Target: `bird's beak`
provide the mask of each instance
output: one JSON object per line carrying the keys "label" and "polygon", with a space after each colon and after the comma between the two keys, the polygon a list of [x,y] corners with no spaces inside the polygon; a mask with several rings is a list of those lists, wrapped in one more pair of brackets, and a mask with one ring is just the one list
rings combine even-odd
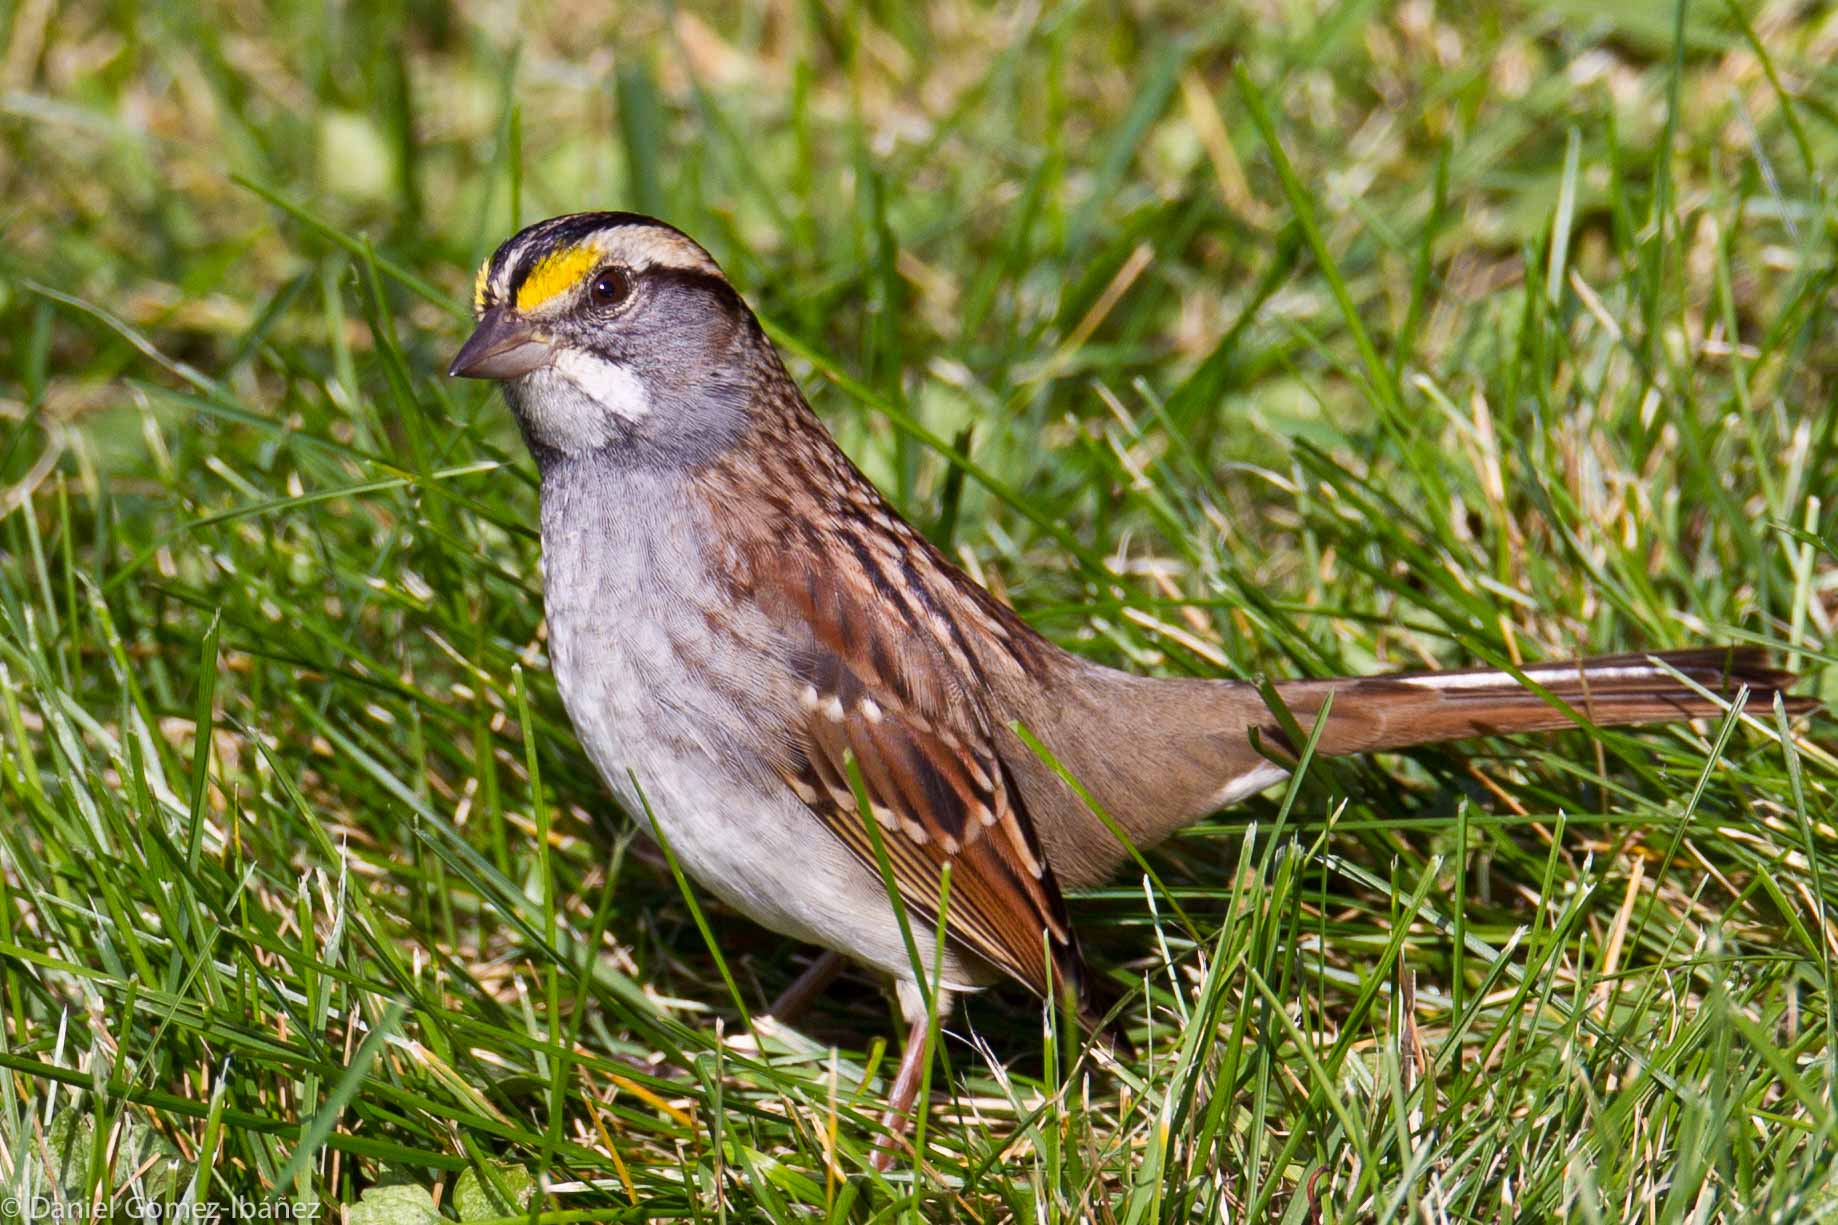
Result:
{"label": "bird's beak", "polygon": [[457,353],[449,367],[449,376],[502,380],[517,378],[548,364],[552,355],[551,346],[523,319],[505,307],[499,306],[488,310],[481,316],[473,333]]}

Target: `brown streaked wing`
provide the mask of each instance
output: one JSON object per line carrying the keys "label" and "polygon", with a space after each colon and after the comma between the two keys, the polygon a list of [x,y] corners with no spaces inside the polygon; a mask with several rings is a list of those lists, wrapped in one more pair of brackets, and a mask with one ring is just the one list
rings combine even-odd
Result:
{"label": "brown streaked wing", "polygon": [[[759,390],[757,438],[733,449],[702,474],[701,484],[732,548],[723,565],[734,598],[755,604],[784,634],[799,693],[790,712],[793,752],[777,766],[786,783],[872,872],[879,864],[851,789],[848,760],[858,765],[901,896],[913,910],[935,924],[943,869],[951,864],[948,928],[958,944],[1045,996],[1049,982],[1083,992],[1083,967],[1059,890],[1013,779],[997,753],[997,723],[988,704],[985,668],[1029,669],[1029,636],[1009,624],[1013,615],[972,584],[901,518],[826,435],[769,348],[773,378]],[[726,513],[739,504],[764,510],[744,519]]]}
{"label": "brown streaked wing", "polygon": [[1054,980],[1078,985],[1083,972],[1058,888],[1034,838],[1009,776],[992,748],[988,726],[967,701],[936,717],[908,708],[888,687],[864,678],[835,655],[816,662],[800,698],[805,736],[803,761],[784,772],[787,783],[866,865],[878,871],[877,859],[854,794],[848,761],[855,761],[895,879],[904,900],[931,923],[936,921],[944,864],[952,865],[947,929],[961,944],[1044,996],[1047,990],[1049,949]]}
{"label": "brown streaked wing", "polygon": [[788,785],[870,870],[879,866],[852,790],[847,761],[856,761],[902,898],[929,922],[935,923],[944,865],[951,864],[948,930],[961,945],[1045,996],[1049,980],[1083,990],[1083,968],[1061,896],[1015,784],[996,750],[995,723],[984,703],[979,644],[997,652],[980,623],[962,624],[951,615],[962,599],[949,590],[956,572],[896,515],[839,455],[821,472],[781,473],[787,488],[829,483],[845,504],[830,536],[777,535],[750,551],[746,593],[789,633],[800,692],[795,721],[799,753],[780,770]]}

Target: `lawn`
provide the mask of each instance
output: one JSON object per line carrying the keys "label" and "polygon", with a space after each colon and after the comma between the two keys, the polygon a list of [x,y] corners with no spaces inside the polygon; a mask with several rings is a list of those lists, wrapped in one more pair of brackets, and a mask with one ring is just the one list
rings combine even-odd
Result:
{"label": "lawn", "polygon": [[104,1199],[95,1216],[214,1206],[368,1225],[430,1220],[962,1221],[1802,1221],[1838,1215],[1838,730],[1755,703],[1689,726],[1496,740],[1333,763],[1185,832],[1111,887],[1071,899],[1093,967],[1122,998],[1135,1050],[1107,1059],[1017,989],[988,992],[948,1024],[917,1167],[867,1169],[900,1026],[880,983],[851,971],[792,1028],[754,1022],[812,956],[681,885],[639,821],[616,811],[573,738],[546,666],[533,468],[495,391],[446,379],[479,261],[520,223],[590,207],[655,212],[703,241],[760,313],[821,417],[912,521],[1034,625],[1081,654],[1147,672],[1253,678],[1516,662],[1707,643],[1760,643],[1803,676],[1799,692],[1838,702],[1838,9],[1823,2],[1032,4],[759,3],[746,5],[135,4],[14,0],[0,16],[0,1083],[0,1218],[45,1219],[59,1201]]}

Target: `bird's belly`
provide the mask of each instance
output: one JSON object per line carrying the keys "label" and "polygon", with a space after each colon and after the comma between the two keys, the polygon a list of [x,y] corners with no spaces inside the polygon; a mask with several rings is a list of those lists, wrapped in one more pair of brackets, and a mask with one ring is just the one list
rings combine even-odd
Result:
{"label": "bird's belly", "polygon": [[[782,784],[750,744],[757,733],[721,692],[681,669],[664,668],[674,644],[648,641],[649,617],[621,617],[616,626],[558,615],[552,607],[550,644],[558,685],[576,734],[602,778],[641,827],[653,819],[688,876],[733,908],[776,932],[846,953],[900,978],[913,978],[911,959],[881,879],[861,862]],[[986,970],[966,964],[949,944],[942,964],[944,985],[963,991],[987,980]],[[935,948],[929,924],[914,918],[909,924],[925,972],[930,976]]]}

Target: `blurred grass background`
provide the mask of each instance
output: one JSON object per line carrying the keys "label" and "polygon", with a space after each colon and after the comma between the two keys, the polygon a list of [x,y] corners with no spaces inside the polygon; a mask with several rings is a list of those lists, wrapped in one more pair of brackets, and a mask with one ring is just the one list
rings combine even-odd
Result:
{"label": "blurred grass background", "polygon": [[[15,1194],[185,1203],[274,1194],[368,1221],[471,1220],[1803,1220],[1831,1214],[1838,1115],[1838,767],[1828,718],[1789,725],[1761,707],[1692,728],[1471,745],[1324,769],[1191,832],[1151,859],[1157,873],[1074,901],[1096,965],[1128,992],[1136,1055],[1100,1068],[1019,994],[999,989],[951,1025],[918,1172],[865,1173],[892,1014],[869,978],[851,975],[794,1031],[752,1034],[660,856],[612,808],[575,745],[544,668],[533,472],[495,395],[444,380],[478,262],[518,224],[564,210],[628,207],[663,215],[706,243],[769,323],[820,414],[905,511],[1031,621],[1081,652],[1145,670],[1255,676],[1538,659],[1715,641],[1768,644],[1829,701],[1838,696],[1838,478],[1838,8],[1802,0],[1587,3],[902,4],[152,4],[15,0],[0,19],[0,1179]],[[711,907],[715,941],[751,1013],[788,982],[809,953]]]}

